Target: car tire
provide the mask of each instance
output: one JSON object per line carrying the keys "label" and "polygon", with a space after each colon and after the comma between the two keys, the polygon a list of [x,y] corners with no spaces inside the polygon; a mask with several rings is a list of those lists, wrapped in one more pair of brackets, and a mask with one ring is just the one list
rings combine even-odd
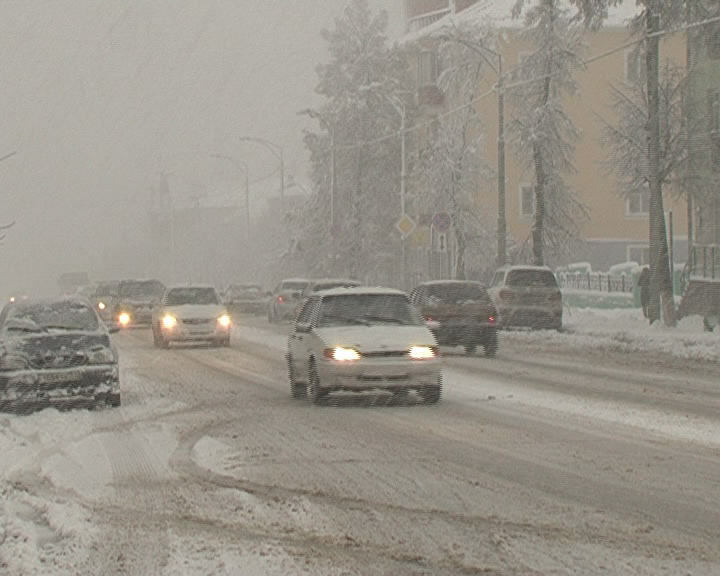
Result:
{"label": "car tire", "polygon": [[293,368],[292,367],[292,362],[290,357],[288,357],[288,377],[290,386],[291,396],[294,399],[301,399],[306,397],[307,393],[307,389],[305,385],[296,381]]}
{"label": "car tire", "polygon": [[115,393],[117,394],[107,394],[105,402],[108,406],[113,407],[117,407],[121,406],[121,398],[120,393]]}
{"label": "car tire", "polygon": [[166,340],[162,335],[163,334],[158,334],[158,347],[162,349],[168,349],[169,347],[169,341]]}
{"label": "car tire", "polygon": [[477,344],[466,344],[465,346],[464,344],[465,354],[467,356],[471,356],[475,354],[477,350]]}
{"label": "car tire", "polygon": [[314,362],[311,362],[309,370],[308,383],[309,381],[307,392],[310,401],[315,405],[319,405],[324,397],[325,396],[320,385],[320,380],[316,366]]}
{"label": "car tire", "polygon": [[439,401],[441,397],[442,387],[442,379],[438,377],[438,383],[435,385],[428,385],[423,387],[419,392],[419,394],[425,404],[435,404]]}
{"label": "car tire", "polygon": [[493,358],[496,356],[498,348],[498,342],[496,334],[495,336],[491,338],[486,342],[484,346],[484,350],[485,356],[489,358]]}

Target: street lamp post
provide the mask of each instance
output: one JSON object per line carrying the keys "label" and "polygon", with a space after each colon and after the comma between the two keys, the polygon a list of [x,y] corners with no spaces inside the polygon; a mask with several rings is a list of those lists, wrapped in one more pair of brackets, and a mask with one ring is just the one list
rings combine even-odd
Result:
{"label": "street lamp post", "polygon": [[240,141],[253,142],[263,145],[268,150],[278,159],[280,166],[280,190],[281,208],[283,216],[286,214],[285,189],[285,173],[283,151],[282,147],[275,143],[265,139],[257,137],[239,137]]}
{"label": "street lamp post", "polygon": [[249,180],[249,169],[247,163],[227,155],[221,154],[213,154],[213,158],[223,159],[232,162],[238,170],[243,172],[244,176],[244,193],[245,215],[246,241],[249,245],[251,235],[250,224],[251,217],[250,216]]}

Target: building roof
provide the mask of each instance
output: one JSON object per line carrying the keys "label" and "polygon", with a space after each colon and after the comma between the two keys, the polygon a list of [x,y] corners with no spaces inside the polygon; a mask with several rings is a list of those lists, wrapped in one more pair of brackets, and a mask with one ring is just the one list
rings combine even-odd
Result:
{"label": "building roof", "polygon": [[[491,25],[496,28],[505,29],[521,29],[524,25],[524,16],[528,8],[535,4],[530,3],[526,4],[521,16],[517,18],[512,18],[512,10],[517,0],[479,0],[479,2],[457,13],[447,15],[427,26],[416,31],[407,34],[397,39],[400,45],[410,44],[421,39],[438,35],[450,28],[462,25],[466,26],[477,25]],[[631,19],[639,14],[641,9],[633,1],[628,1],[616,6],[608,8],[608,15],[604,22],[603,26],[613,28],[623,28],[627,27]],[[574,13],[577,9],[570,4],[568,0],[563,0],[563,7]]]}

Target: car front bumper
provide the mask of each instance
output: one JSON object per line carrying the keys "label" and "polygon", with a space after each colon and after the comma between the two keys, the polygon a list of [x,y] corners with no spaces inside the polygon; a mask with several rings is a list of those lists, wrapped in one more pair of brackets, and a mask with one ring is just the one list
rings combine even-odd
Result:
{"label": "car front bumper", "polygon": [[324,360],[319,362],[317,367],[321,391],[326,392],[341,390],[361,391],[381,389],[392,390],[421,389],[439,385],[441,376],[441,362],[438,358],[423,360],[413,360],[406,358],[393,358],[371,359],[363,358],[357,361],[343,362],[331,360]]}
{"label": "car front bumper", "polygon": [[119,372],[117,364],[103,364],[59,369],[31,369],[0,372],[0,411],[27,412],[50,407],[62,409],[82,407],[93,407],[101,402],[120,397]]}
{"label": "car front bumper", "polygon": [[230,327],[221,327],[214,321],[206,325],[190,326],[179,324],[172,328],[161,327],[163,340],[170,342],[197,342],[218,341],[227,339],[231,331]]}

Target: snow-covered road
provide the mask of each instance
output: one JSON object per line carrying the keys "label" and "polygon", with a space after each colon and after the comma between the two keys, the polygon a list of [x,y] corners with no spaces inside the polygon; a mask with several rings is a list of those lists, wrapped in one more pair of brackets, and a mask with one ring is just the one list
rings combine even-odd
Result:
{"label": "snow-covered road", "polygon": [[716,498],[720,471],[720,388],[717,373],[720,348],[718,334],[703,334],[690,319],[676,331],[645,327],[634,318],[579,312],[569,319],[567,333],[503,333],[498,359],[467,358],[446,349],[444,398],[438,406],[384,405],[380,397],[345,398],[335,407],[316,407],[290,399],[283,356],[287,327],[267,326],[262,319],[239,319],[231,349],[154,349],[148,332],[141,330],[116,335],[122,363],[123,406],[115,411],[58,413],[52,409],[28,416],[0,415],[0,574],[246,575],[263,574],[720,574],[720,501]]}

